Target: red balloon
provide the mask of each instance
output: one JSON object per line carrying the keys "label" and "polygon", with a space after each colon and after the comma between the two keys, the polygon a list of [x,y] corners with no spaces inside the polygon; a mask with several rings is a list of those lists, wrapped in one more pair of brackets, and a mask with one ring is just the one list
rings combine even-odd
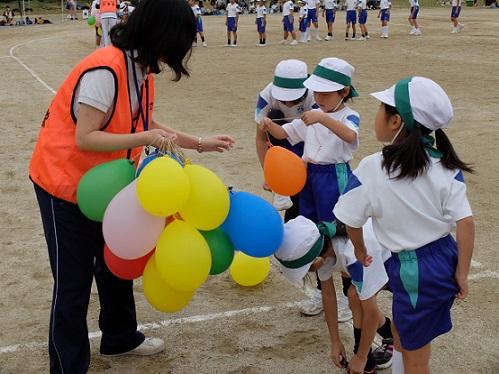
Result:
{"label": "red balloon", "polygon": [[119,278],[126,280],[132,280],[140,277],[143,273],[145,267],[148,260],[154,253],[155,249],[151,251],[144,256],[133,260],[123,259],[113,254],[109,248],[105,243],[104,248],[104,260],[107,266],[112,273]]}

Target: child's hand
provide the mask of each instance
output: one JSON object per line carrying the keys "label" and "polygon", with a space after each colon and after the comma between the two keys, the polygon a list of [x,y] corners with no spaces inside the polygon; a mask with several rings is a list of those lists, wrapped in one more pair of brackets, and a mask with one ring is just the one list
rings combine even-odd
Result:
{"label": "child's hand", "polygon": [[468,281],[467,276],[463,276],[456,272],[455,277],[456,281],[458,285],[459,289],[458,293],[456,294],[456,298],[463,300],[467,297],[469,290],[468,285]]}
{"label": "child's hand", "polygon": [[228,151],[232,149],[235,143],[234,139],[230,136],[226,135],[216,135],[205,138],[203,138],[201,143],[202,151],[206,151],[209,152],[213,151],[220,152]]}
{"label": "child's hand", "polygon": [[301,119],[307,126],[312,125],[316,123],[320,123],[322,121],[324,113],[322,111],[316,110],[312,110],[314,111],[308,111],[303,113],[301,117]]}
{"label": "child's hand", "polygon": [[331,353],[330,355],[333,362],[338,368],[347,368],[346,354],[345,349],[341,341],[338,341],[331,344]]}
{"label": "child's hand", "polygon": [[266,182],[264,182],[262,186],[262,188],[266,191],[272,192],[270,191],[272,191],[270,187],[268,186]]}
{"label": "child's hand", "polygon": [[367,267],[371,264],[373,260],[372,256],[370,256],[368,255],[366,250],[365,247],[361,249],[356,247],[354,249],[355,256],[360,263],[364,266]]}
{"label": "child's hand", "polygon": [[367,361],[367,358],[362,358],[355,354],[352,358],[348,366],[347,372],[350,374],[362,374],[364,373],[364,369]]}
{"label": "child's hand", "polygon": [[261,131],[269,131],[271,126],[272,126],[273,121],[269,118],[268,117],[264,117],[260,122],[260,123],[259,127]]}

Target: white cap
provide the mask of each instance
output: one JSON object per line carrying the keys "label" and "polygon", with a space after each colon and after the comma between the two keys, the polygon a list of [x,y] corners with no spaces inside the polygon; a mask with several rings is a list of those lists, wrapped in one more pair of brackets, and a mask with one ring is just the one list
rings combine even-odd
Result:
{"label": "white cap", "polygon": [[[414,76],[408,84],[410,101],[414,120],[432,131],[439,129],[447,128],[453,117],[453,109],[449,98],[443,89],[437,83],[430,79],[422,77]],[[370,94],[382,102],[395,108],[395,85],[394,85],[386,90]]]}
{"label": "white cap", "polygon": [[353,66],[341,59],[337,58],[324,58],[319,63],[310,77],[304,82],[304,86],[315,92],[332,92],[341,90],[346,86],[351,86],[352,88],[351,81],[355,70]]}
{"label": "white cap", "polygon": [[[302,216],[299,216],[287,222],[284,226],[284,235],[282,244],[275,253],[275,257],[282,261],[292,261],[301,258],[310,251],[313,246],[321,236],[315,223],[308,219]],[[281,263],[281,269],[283,274],[290,282],[295,283],[304,278],[308,271],[313,261],[312,261],[300,267],[295,269],[285,267]]]}
{"label": "white cap", "polygon": [[308,71],[306,63],[302,61],[294,59],[287,60],[284,60],[278,63],[275,69],[273,85],[272,84],[271,91],[272,97],[281,101],[293,101],[302,97],[305,93],[307,89],[303,86],[303,82],[308,76]]}

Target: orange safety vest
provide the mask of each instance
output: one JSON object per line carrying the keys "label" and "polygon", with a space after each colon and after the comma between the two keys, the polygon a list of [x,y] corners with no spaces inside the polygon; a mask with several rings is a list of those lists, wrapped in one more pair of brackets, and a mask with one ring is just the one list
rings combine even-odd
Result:
{"label": "orange safety vest", "polygon": [[117,11],[117,0],[100,0],[100,13],[116,13]]}
{"label": "orange safety vest", "polygon": [[[78,148],[75,141],[75,135],[77,119],[73,111],[73,103],[75,99],[75,90],[84,74],[89,71],[102,68],[112,71],[114,77],[116,90],[114,102],[115,106],[110,118],[101,130],[109,133],[122,134],[143,131],[144,127],[141,116],[132,119],[130,99],[129,94],[136,94],[135,86],[129,87],[128,80],[128,69],[134,68],[128,64],[125,52],[113,46],[109,46],[95,51],[80,62],[73,70],[62,84],[47,111],[43,121],[29,167],[29,174],[32,181],[53,196],[76,204],[76,190],[81,177],[91,168],[102,163],[121,158],[128,158],[137,163],[143,147],[137,147],[130,150],[122,150],[110,152],[98,152],[84,151]],[[144,115],[151,123],[154,99],[154,83],[152,75],[149,73],[141,89],[142,105]]]}

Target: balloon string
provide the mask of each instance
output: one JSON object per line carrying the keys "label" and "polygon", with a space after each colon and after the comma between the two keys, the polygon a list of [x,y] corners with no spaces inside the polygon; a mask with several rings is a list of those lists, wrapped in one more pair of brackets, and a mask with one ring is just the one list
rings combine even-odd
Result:
{"label": "balloon string", "polygon": [[[162,156],[172,156],[178,159],[183,165],[186,161],[186,158],[183,152],[179,146],[173,140],[169,138],[163,137],[160,142],[159,146],[155,147],[157,153]],[[151,144],[146,147],[146,148],[154,146]]]}

